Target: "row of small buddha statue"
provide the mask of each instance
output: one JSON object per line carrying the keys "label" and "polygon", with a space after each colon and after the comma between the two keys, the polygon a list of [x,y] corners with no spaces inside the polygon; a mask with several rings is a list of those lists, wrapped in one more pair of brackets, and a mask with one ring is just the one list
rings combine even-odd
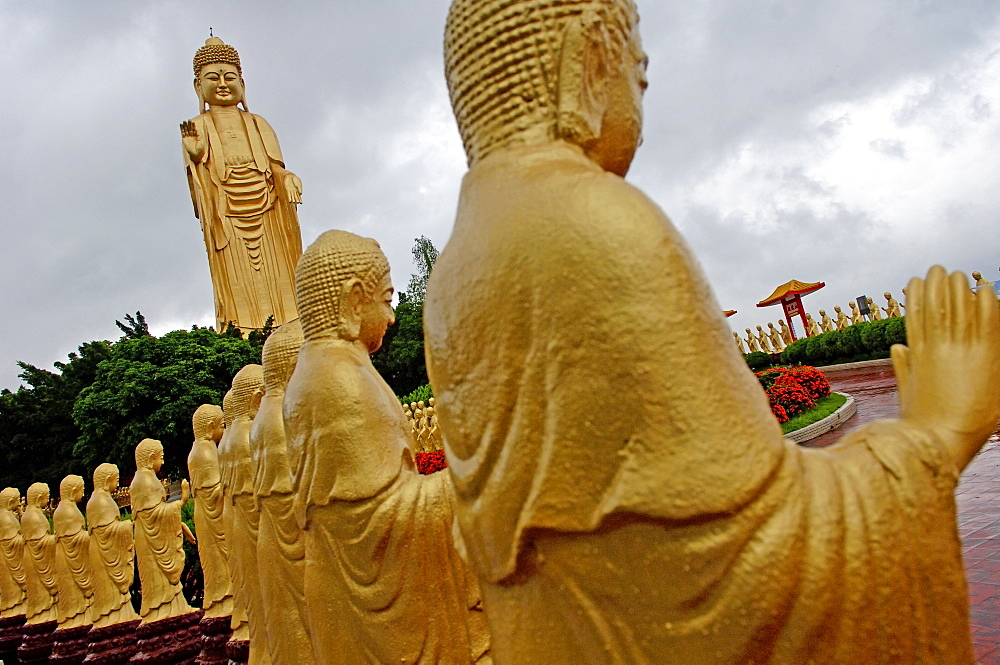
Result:
{"label": "row of small buddha statue", "polygon": [[434,408],[435,399],[431,397],[428,401],[427,405],[422,401],[413,402],[403,405],[404,413],[410,423],[416,444],[415,452],[426,452],[443,450],[443,441]]}

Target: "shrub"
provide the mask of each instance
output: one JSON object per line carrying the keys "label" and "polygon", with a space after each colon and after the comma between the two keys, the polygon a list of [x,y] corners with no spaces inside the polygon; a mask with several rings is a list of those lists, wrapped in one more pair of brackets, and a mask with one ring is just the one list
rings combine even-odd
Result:
{"label": "shrub", "polygon": [[822,363],[825,359],[825,352],[821,343],[821,339],[822,335],[807,338],[805,346],[805,360],[812,363]]}
{"label": "shrub", "polygon": [[906,331],[905,318],[893,318],[887,320],[885,324],[885,331],[886,351],[894,344],[906,344]]}
{"label": "shrub", "polygon": [[443,450],[433,450],[435,451],[419,452],[415,454],[415,460],[419,474],[429,475],[447,468],[447,461]]}
{"label": "shrub", "polygon": [[779,381],[793,380],[803,387],[809,394],[813,400],[818,400],[829,395],[831,391],[829,382],[823,373],[813,367],[803,366],[804,367],[789,368],[785,374]]}
{"label": "shrub", "polygon": [[783,423],[787,422],[790,418],[787,413],[785,409],[780,405],[771,402],[771,409],[773,414],[779,423]]}
{"label": "shrub", "polygon": [[407,395],[398,397],[398,398],[402,404],[409,404],[415,402],[423,401],[426,403],[433,395],[432,387],[428,384],[424,384]]}
{"label": "shrub", "polygon": [[865,328],[871,325],[868,321],[848,326],[845,330],[839,332],[835,339],[836,349],[836,355],[829,359],[841,357],[846,358],[857,356],[864,352],[864,346],[862,340],[862,336]]}
{"label": "shrub", "polygon": [[755,373],[758,379],[765,391],[770,388],[777,379],[788,372],[788,368],[780,367],[768,369]]}
{"label": "shrub", "polygon": [[781,355],[781,361],[786,364],[794,365],[803,363],[807,360],[806,355],[807,339],[803,338],[795,341],[787,346]]}
{"label": "shrub", "polygon": [[861,341],[865,352],[872,354],[880,354],[885,352],[889,347],[886,342],[885,333],[885,325],[889,320],[881,320],[869,323],[861,331]]}
{"label": "shrub", "polygon": [[770,367],[774,364],[770,355],[764,352],[756,351],[758,352],[752,352],[744,356],[747,363],[751,370],[756,371],[765,368]]}
{"label": "shrub", "polygon": [[792,382],[783,385],[779,380],[766,392],[771,405],[781,406],[789,417],[797,415],[815,407],[816,403],[802,386]]}

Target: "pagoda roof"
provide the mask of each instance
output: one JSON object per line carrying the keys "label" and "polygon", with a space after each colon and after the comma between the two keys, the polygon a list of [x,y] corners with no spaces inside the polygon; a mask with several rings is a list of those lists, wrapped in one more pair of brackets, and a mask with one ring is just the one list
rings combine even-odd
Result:
{"label": "pagoda roof", "polygon": [[736,314],[738,310],[723,310],[723,313],[727,318],[732,316]]}
{"label": "pagoda roof", "polygon": [[803,295],[810,293],[824,287],[825,282],[807,283],[796,280],[792,280],[777,287],[769,297],[757,303],[756,307],[764,307],[774,305],[779,303],[788,296]]}

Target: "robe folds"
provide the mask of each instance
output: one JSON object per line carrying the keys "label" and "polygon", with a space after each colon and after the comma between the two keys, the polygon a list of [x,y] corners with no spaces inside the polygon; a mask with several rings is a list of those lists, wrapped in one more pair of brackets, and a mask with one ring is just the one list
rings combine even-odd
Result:
{"label": "robe folds", "polygon": [[24,559],[27,578],[27,587],[26,610],[27,624],[39,624],[56,620],[56,598],[57,594],[55,560],[55,537],[50,533],[48,520],[42,510],[36,506],[28,505],[21,519],[21,530],[24,540]]}
{"label": "robe folds", "polygon": [[0,619],[25,615],[25,591],[27,587],[27,573],[24,563],[24,541],[20,531],[20,525],[15,514],[9,510],[0,510]]}
{"label": "robe folds", "polygon": [[233,614],[231,585],[227,563],[228,547],[225,536],[223,513],[224,498],[219,466],[218,453],[215,442],[205,439],[198,439],[194,443],[188,458],[188,465],[192,494],[195,498],[194,519],[199,555],[204,577],[204,594],[203,607],[206,617],[212,618],[228,616]]}
{"label": "robe folds", "polygon": [[93,594],[91,604],[91,617],[95,629],[139,619],[131,604],[130,588],[134,578],[134,548],[133,525],[132,520],[121,520],[118,505],[108,491],[98,489],[93,492],[86,507],[90,544],[90,562],[93,584]]}
{"label": "robe folds", "polygon": [[185,560],[181,522],[181,502],[165,503],[166,491],[151,469],[138,469],[130,489],[133,513],[135,550],[142,591],[142,601],[140,615],[144,624],[194,611],[183,596],[180,580]]}
{"label": "robe folds", "polygon": [[57,618],[59,629],[75,628],[92,624],[89,612],[90,598],[94,592],[89,557],[89,535],[85,527],[85,518],[73,500],[62,499],[53,514],[53,523],[56,539],[56,580],[58,589]]}

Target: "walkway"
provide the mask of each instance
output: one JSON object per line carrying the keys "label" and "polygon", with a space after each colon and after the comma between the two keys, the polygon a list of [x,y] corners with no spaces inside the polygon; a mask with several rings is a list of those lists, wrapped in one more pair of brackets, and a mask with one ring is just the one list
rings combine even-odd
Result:
{"label": "walkway", "polygon": [[[979,665],[1000,665],[1000,429],[962,474],[956,493],[958,508],[958,523],[968,579],[973,643]],[[852,394],[857,399],[857,415],[839,429],[808,442],[807,446],[823,446],[832,444],[848,431],[876,419],[897,417],[899,412],[895,376],[890,365],[882,364],[829,371],[827,375],[833,390]]]}

